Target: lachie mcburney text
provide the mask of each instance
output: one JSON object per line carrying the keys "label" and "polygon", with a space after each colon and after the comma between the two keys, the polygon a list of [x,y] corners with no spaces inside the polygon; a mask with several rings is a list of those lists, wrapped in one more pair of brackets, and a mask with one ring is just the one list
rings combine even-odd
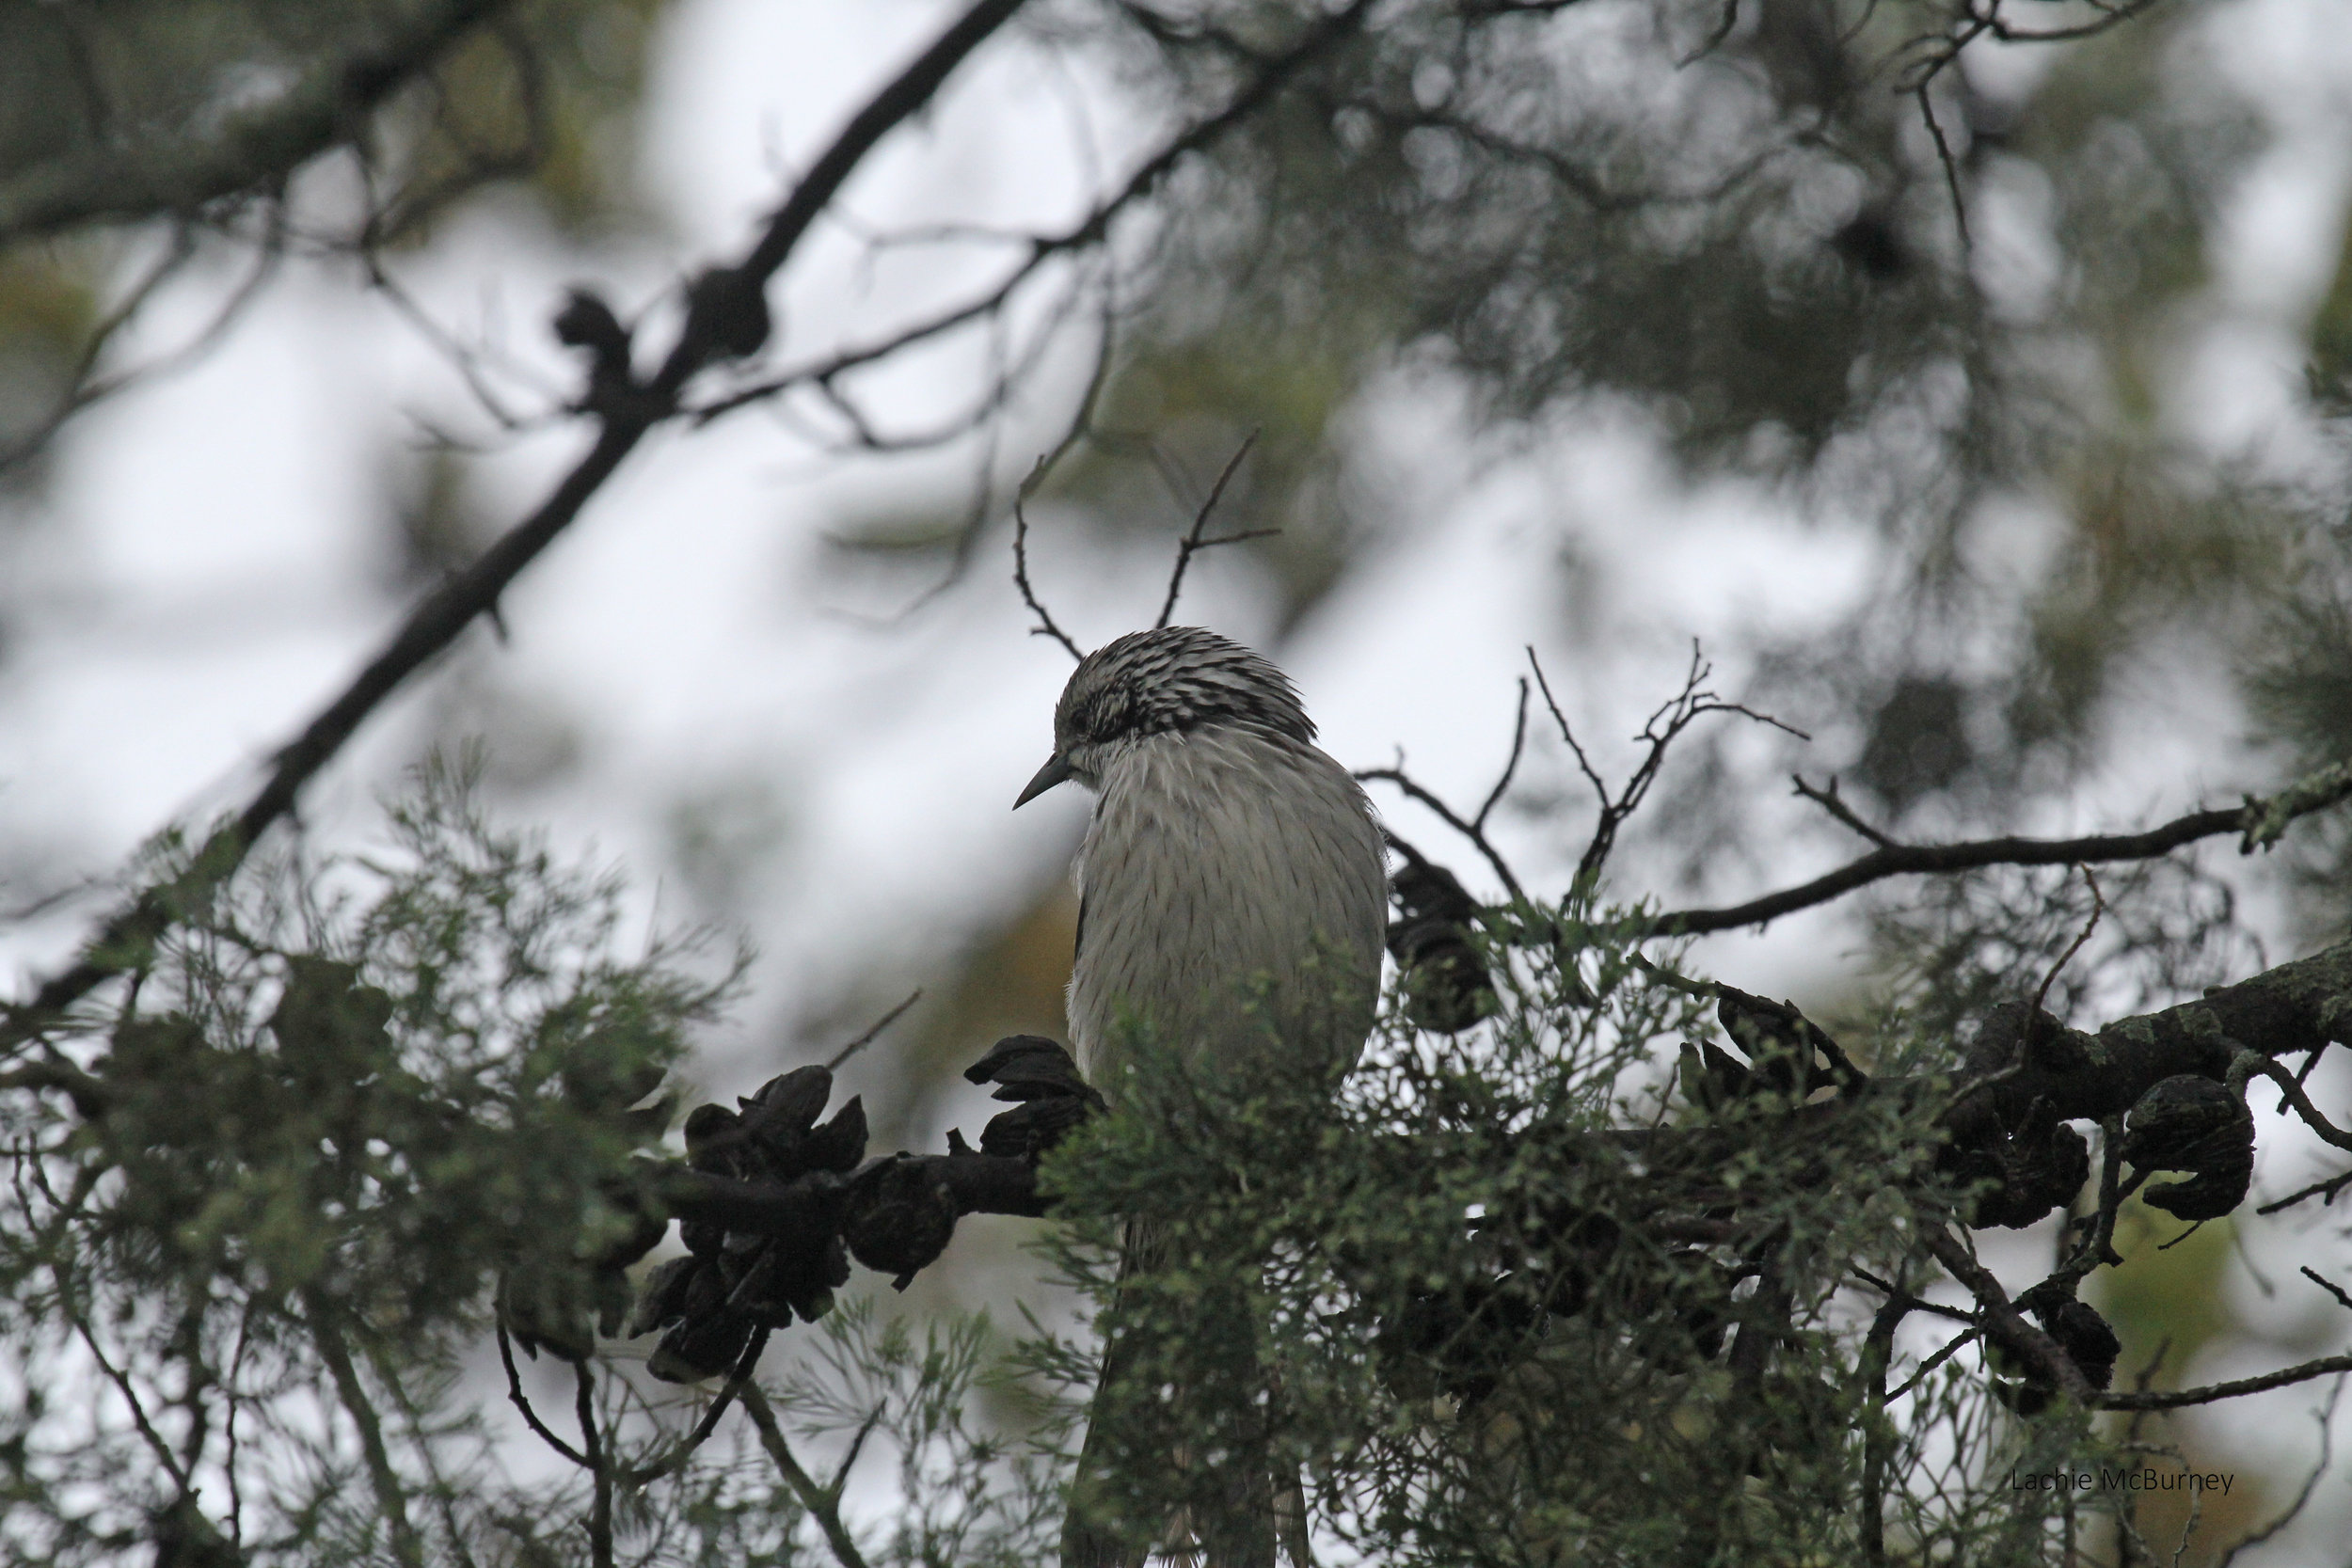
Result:
{"label": "lachie mcburney text", "polygon": [[2012,1472],[2011,1491],[2131,1492],[2217,1491],[2227,1497],[2234,1483],[2234,1472],[2168,1471],[2150,1466],[2135,1468],[2106,1468],[2074,1471]]}

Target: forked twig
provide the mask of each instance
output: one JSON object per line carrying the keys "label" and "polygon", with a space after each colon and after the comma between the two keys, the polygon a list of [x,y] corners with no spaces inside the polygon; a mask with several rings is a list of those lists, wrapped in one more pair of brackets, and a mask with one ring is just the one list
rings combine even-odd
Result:
{"label": "forked twig", "polygon": [[1634,740],[1649,749],[1621,789],[1613,794],[1589,760],[1554,697],[1533,646],[1525,649],[1538,687],[1563,737],[1598,798],[1600,808],[1595,832],[1579,863],[1575,883],[1583,888],[1593,884],[1613,848],[1619,827],[1638,810],[1658,776],[1670,745],[1696,720],[1712,713],[1735,713],[1809,741],[1809,735],[1770,715],[1719,698],[1704,686],[1711,672],[1695,639],[1682,690],[1654,710]]}
{"label": "forked twig", "polygon": [[1800,774],[1791,774],[1795,794],[1819,805],[1834,818],[1855,832],[1881,847],[1896,847],[1897,841],[1863,819],[1841,799],[1836,775],[1832,776],[1825,789],[1818,789],[1808,784]]}
{"label": "forked twig", "polygon": [[1259,430],[1250,431],[1222,468],[1203,503],[1200,507],[1185,536],[1181,540],[1164,602],[1153,625],[1155,629],[1168,626],[1187,570],[1193,556],[1203,550],[1279,533],[1279,529],[1267,528],[1252,530],[1216,538],[1203,538],[1207,524],[1233,475],[1259,437]]}
{"label": "forked twig", "polygon": [[843,1521],[838,1507],[841,1487],[847,1477],[846,1464],[830,1485],[818,1483],[792,1453],[772,1409],[755,1383],[747,1383],[740,1392],[742,1405],[757,1429],[762,1445],[802,1506],[815,1518],[842,1568],[867,1568],[862,1554]]}

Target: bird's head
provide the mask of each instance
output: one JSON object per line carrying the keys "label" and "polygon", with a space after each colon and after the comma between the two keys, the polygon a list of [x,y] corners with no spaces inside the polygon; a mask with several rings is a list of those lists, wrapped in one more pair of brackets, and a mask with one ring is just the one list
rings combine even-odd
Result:
{"label": "bird's head", "polygon": [[1269,661],[1236,642],[1199,627],[1154,628],[1123,636],[1087,655],[1073,673],[1056,707],[1054,753],[1015,800],[1015,807],[1073,778],[1089,788],[1099,788],[1104,766],[1121,748],[1152,736],[1183,734],[1212,725],[1236,725],[1309,743],[1316,733],[1288,678]]}

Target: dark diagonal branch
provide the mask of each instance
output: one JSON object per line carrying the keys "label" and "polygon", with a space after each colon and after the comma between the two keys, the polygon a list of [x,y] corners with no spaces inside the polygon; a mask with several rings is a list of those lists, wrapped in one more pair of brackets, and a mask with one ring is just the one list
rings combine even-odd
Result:
{"label": "dark diagonal branch", "polygon": [[798,387],[824,383],[999,311],[1030,278],[1056,258],[1099,246],[1119,216],[1152,195],[1185,158],[1209,147],[1255,114],[1307,69],[1357,31],[1372,6],[1372,0],[1355,0],[1303,30],[1287,49],[1265,56],[1263,66],[1222,107],[1184,128],[1140,163],[1118,189],[1096,203],[1079,221],[1063,230],[1031,236],[1025,255],[1012,264],[994,285],[957,305],[876,342],[850,349],[733,389],[692,410],[697,420],[707,420]]}
{"label": "dark diagonal branch", "polygon": [[627,1487],[639,1488],[677,1471],[712,1434],[727,1410],[741,1397],[766,1347],[771,1331],[764,1326],[754,1333],[731,1375],[690,1432],[659,1459],[634,1469],[623,1470],[616,1479]]}
{"label": "dark diagonal branch", "polygon": [[579,295],[564,314],[567,340],[594,351],[596,362],[581,407],[597,421],[596,438],[539,507],[468,567],[427,595],[382,651],[276,758],[269,778],[245,809],[212,836],[187,874],[172,886],[149,889],[107,923],[75,965],[43,984],[29,1002],[12,1009],[0,1039],[24,1038],[146,951],[177,915],[234,870],[265,831],[292,811],[297,795],[392,691],[453,643],[476,617],[494,612],[507,588],[568,526],[648,432],[678,412],[685,385],[705,366],[755,351],[769,332],[764,287],[876,142],[928,103],[956,66],[1009,19],[1023,0],[979,0],[863,107],[803,179],[740,262],[706,271],[690,288],[686,325],[657,373],[642,384],[629,372],[630,342],[600,303]]}
{"label": "dark diagonal branch", "polygon": [[1926,1248],[1976,1299],[1981,1330],[2077,1403],[2089,1403],[2097,1397],[2078,1366],[2047,1332],[2027,1322],[2017,1310],[1997,1279],[1974,1258],[1961,1241],[1938,1225],[1924,1227],[1920,1236]]}
{"label": "dark diagonal branch", "polygon": [[2234,833],[2241,836],[2241,854],[2273,844],[2289,822],[2352,798],[2352,766],[2338,764],[2314,773],[2266,799],[2250,798],[2243,807],[2194,812],[2143,832],[2052,839],[2011,837],[1943,845],[1886,846],[1809,882],[1726,908],[1674,911],[1656,917],[1650,929],[1657,934],[1694,934],[1763,925],[1788,913],[1826,903],[1852,891],[1896,876],[1953,873],[1995,865],[2058,865],[2152,859],[2202,839]]}

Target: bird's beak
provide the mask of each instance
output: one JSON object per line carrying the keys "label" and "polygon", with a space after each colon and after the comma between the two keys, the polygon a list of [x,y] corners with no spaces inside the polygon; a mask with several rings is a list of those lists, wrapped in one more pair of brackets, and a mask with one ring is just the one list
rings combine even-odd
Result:
{"label": "bird's beak", "polygon": [[1014,803],[1016,809],[1073,777],[1073,771],[1067,760],[1057,751],[1032,778],[1019,795]]}

